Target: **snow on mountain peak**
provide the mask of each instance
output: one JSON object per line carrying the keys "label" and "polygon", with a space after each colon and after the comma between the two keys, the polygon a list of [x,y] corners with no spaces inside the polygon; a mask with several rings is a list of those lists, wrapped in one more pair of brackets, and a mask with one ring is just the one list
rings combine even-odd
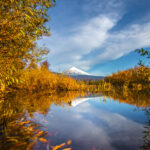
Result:
{"label": "snow on mountain peak", "polygon": [[81,70],[75,67],[72,67],[66,72],[73,75],[91,75],[89,74],[88,73]]}

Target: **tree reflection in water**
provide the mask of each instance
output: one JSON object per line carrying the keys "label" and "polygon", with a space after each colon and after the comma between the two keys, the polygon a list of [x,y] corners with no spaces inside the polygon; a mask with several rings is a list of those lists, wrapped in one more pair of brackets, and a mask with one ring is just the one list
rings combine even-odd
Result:
{"label": "tree reflection in water", "polygon": [[119,102],[120,103],[126,103],[131,105],[135,105],[138,109],[144,111],[147,118],[146,124],[144,128],[145,130],[143,132],[143,145],[141,146],[141,150],[150,150],[150,92],[148,91],[136,91],[127,89],[125,90],[121,89],[123,90],[118,89],[114,89],[110,92],[107,92],[103,91],[99,92],[104,96],[105,96],[103,101],[105,102],[106,101],[106,97],[112,98],[114,100]]}
{"label": "tree reflection in water", "polygon": [[[71,100],[77,97],[79,97],[83,96],[83,93],[72,92],[62,93],[58,93],[54,95],[44,94],[45,95],[39,94],[35,94],[29,95],[20,91],[16,94],[6,94],[3,99],[0,100],[0,149],[6,150],[10,149],[13,150],[28,149],[26,150],[32,149],[33,146],[39,148],[40,146],[41,145],[45,147],[44,149],[49,149],[49,143],[50,143],[46,138],[48,135],[45,128],[41,125],[34,118],[34,113],[38,112],[40,114],[46,115],[48,112],[50,108],[51,104],[55,103],[55,105],[60,105],[58,106],[64,107],[64,105],[71,106]],[[68,144],[64,144],[63,146],[69,145],[72,142],[68,142]],[[59,146],[56,147],[52,149],[55,149]]]}
{"label": "tree reflection in water", "polygon": [[[6,150],[10,149],[11,150],[15,150],[28,149],[26,150],[35,149],[44,149],[48,150],[51,149],[56,150],[62,148],[67,148],[71,144],[71,140],[65,143],[55,146],[50,145],[50,142],[47,137],[53,135],[49,135],[46,128],[40,124],[36,119],[35,121],[34,115],[38,112],[39,114],[46,115],[50,110],[52,104],[58,105],[62,107],[66,106],[71,108],[72,102],[75,98],[82,97],[89,95],[89,94],[74,92],[56,93],[52,95],[40,93],[30,95],[22,91],[18,91],[17,93],[6,94],[3,99],[1,97],[0,102],[0,149]],[[143,132],[143,146],[141,146],[141,150],[146,150],[150,149],[150,102],[149,98],[150,96],[148,92],[142,92],[132,91],[128,90],[124,91],[114,89],[113,92],[106,92],[102,91],[96,94],[102,94],[106,98],[108,97],[121,103],[127,103],[131,105],[136,105],[136,107],[141,108],[145,113],[147,117],[147,123]],[[104,98],[104,103],[106,100]]]}
{"label": "tree reflection in water", "polygon": [[145,130],[143,132],[143,145],[141,146],[141,150],[150,150],[150,108],[144,108],[143,110],[145,113],[147,117],[147,121],[145,127],[144,126]]}

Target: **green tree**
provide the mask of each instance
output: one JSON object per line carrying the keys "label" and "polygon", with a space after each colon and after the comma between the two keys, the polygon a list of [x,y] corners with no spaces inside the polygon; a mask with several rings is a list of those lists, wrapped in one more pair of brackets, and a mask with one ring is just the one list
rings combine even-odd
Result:
{"label": "green tree", "polygon": [[[137,49],[136,52],[138,52],[140,55],[149,59],[150,57],[150,50],[146,50],[142,48],[141,49]],[[142,60],[139,60],[139,64],[140,66],[144,66],[144,64]],[[150,63],[150,62],[149,61],[149,63]]]}
{"label": "green tree", "polygon": [[31,62],[36,62],[41,60],[42,56],[47,54],[48,50],[40,48],[37,47],[36,41],[42,37],[43,36],[49,36],[49,30],[46,26],[45,24],[49,19],[47,12],[48,12],[48,8],[54,6],[55,2],[55,0],[0,0],[0,84],[11,84],[14,82],[18,82],[18,78],[21,71],[22,70]]}
{"label": "green tree", "polygon": [[145,50],[143,48],[135,50],[143,56],[148,57],[146,58],[150,58],[150,50]]}

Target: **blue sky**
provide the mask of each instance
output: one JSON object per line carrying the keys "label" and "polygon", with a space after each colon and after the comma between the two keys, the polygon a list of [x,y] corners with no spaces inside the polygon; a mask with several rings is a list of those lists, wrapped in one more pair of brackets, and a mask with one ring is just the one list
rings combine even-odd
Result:
{"label": "blue sky", "polygon": [[51,70],[60,72],[66,70],[71,67],[74,66],[95,75],[108,75],[119,70],[124,70],[135,66],[138,62],[139,56],[134,51],[135,49],[140,48],[150,48],[150,0],[56,0],[56,6],[49,10],[50,21],[46,25],[50,27],[51,37],[44,37],[38,42],[40,46],[44,45],[50,49],[50,53],[47,58],[51,66]]}

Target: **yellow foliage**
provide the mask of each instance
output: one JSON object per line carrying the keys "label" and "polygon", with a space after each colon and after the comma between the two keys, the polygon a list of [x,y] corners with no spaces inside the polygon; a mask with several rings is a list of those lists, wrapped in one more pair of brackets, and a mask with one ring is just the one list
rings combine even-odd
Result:
{"label": "yellow foliage", "polygon": [[44,138],[39,138],[39,141],[43,143],[48,143],[48,141]]}
{"label": "yellow foliage", "polygon": [[[71,144],[72,142],[73,141],[69,140],[65,143],[63,143],[59,145],[54,146],[52,149],[53,150],[57,150]],[[65,148],[62,150],[71,150],[71,148]]]}
{"label": "yellow foliage", "polygon": [[6,85],[11,85],[18,82],[19,76],[21,72],[29,63],[29,62],[41,60],[42,56],[48,53],[48,51],[44,49],[38,48],[36,42],[40,37],[49,35],[49,31],[45,25],[45,24],[49,19],[48,12],[48,8],[52,7],[55,3],[54,0],[0,0],[0,84],[2,83]]}
{"label": "yellow foliage", "polygon": [[21,76],[21,80],[23,81],[19,86],[20,88],[28,90],[31,92],[43,91],[47,91],[47,92],[51,93],[55,91],[73,91],[84,90],[84,86],[80,84],[75,80],[67,76],[61,75],[63,74],[58,75],[51,72],[47,69],[39,68],[41,69],[38,68],[34,69],[28,69],[24,70],[24,71]]}
{"label": "yellow foliage", "polygon": [[150,107],[150,95],[149,90],[147,91],[129,90],[131,89],[122,90],[120,89],[114,89],[108,92],[104,91],[99,92],[102,93],[100,94],[106,96],[110,98],[119,102],[120,103],[126,103],[132,105],[136,105],[136,107]]}
{"label": "yellow foliage", "polygon": [[106,77],[105,82],[109,83],[115,87],[119,87],[123,88],[121,87],[132,88],[138,90],[147,89],[149,88],[150,90],[150,68],[145,66],[141,66],[137,67],[135,65],[135,67],[128,70],[122,71],[118,71],[118,73],[115,73],[110,76]]}

